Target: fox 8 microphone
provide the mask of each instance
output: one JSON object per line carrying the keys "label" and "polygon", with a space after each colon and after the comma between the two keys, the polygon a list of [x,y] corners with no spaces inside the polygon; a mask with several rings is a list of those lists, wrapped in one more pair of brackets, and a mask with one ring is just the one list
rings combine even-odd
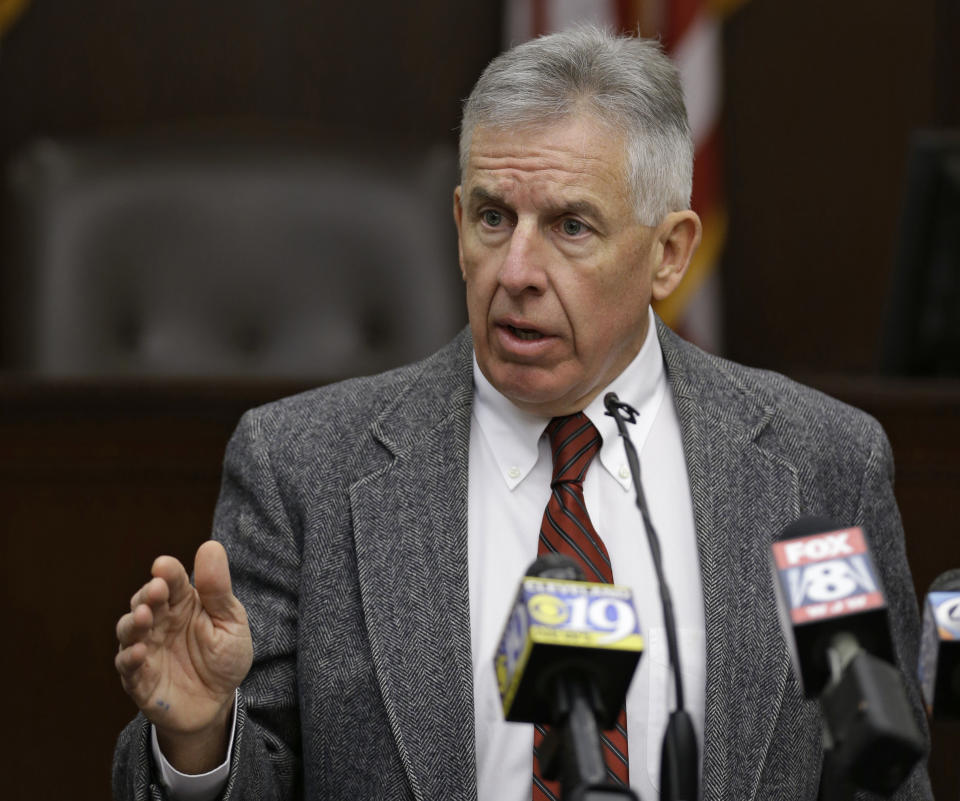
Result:
{"label": "fox 8 microphone", "polygon": [[840,529],[829,521],[811,518],[797,522],[783,531],[784,538],[772,545],[774,581],[783,623],[792,657],[806,697],[818,697],[832,676],[827,646],[834,635],[853,626],[861,648],[889,662],[893,661],[884,596],[862,530],[858,528]]}
{"label": "fox 8 microphone", "polygon": [[819,699],[824,718],[824,773],[825,797],[852,799],[853,786],[888,796],[899,786],[924,752],[924,741],[912,713],[900,672],[895,668],[885,597],[864,531],[858,527],[842,527],[829,520],[806,517],[787,527],[772,546],[771,565],[783,628],[805,696]]}

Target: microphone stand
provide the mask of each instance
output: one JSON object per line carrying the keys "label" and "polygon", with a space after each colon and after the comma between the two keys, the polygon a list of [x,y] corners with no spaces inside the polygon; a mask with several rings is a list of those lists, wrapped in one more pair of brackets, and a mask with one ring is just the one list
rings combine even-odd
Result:
{"label": "microphone stand", "polygon": [[824,762],[820,796],[823,801],[851,801],[856,788],[888,797],[899,787],[924,752],[923,738],[913,718],[900,675],[896,668],[863,649],[851,633],[838,632],[827,650],[832,679],[820,697],[824,720]]}
{"label": "microphone stand", "polygon": [[661,801],[695,801],[698,797],[698,747],[691,717],[684,707],[684,697],[675,619],[671,595],[665,578],[658,535],[650,517],[640,477],[640,466],[636,449],[627,432],[626,423],[635,424],[639,413],[630,405],[620,401],[616,393],[610,392],[603,397],[607,415],[614,419],[623,442],[636,494],[636,504],[641,514],[658,582],[667,639],[669,660],[674,678],[677,709],[670,715],[664,737],[661,758]]}
{"label": "microphone stand", "polygon": [[565,801],[639,801],[638,795],[628,787],[620,787],[607,781],[606,771],[595,710],[599,699],[584,682],[571,681],[557,684],[556,691],[559,724],[553,725],[541,744],[539,756],[542,776],[549,779],[561,779],[561,798]]}

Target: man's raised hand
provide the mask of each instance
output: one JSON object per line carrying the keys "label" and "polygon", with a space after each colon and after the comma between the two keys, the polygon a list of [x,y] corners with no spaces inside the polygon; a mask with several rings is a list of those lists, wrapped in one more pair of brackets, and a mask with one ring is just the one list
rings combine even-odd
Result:
{"label": "man's raised hand", "polygon": [[159,744],[169,762],[183,773],[199,773],[215,767],[224,757],[235,690],[249,671],[252,660],[252,643],[245,610],[232,592],[226,552],[221,544],[209,540],[198,549],[194,563],[195,586],[191,585],[183,564],[169,556],[158,557],[151,568],[153,578],[132,595],[129,612],[121,617],[116,627],[120,648],[114,661],[125,690],[157,728]]}

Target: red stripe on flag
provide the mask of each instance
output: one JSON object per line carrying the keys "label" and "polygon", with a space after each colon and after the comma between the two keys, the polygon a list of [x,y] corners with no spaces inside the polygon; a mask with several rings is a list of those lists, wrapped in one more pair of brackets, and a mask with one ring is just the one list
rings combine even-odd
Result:
{"label": "red stripe on flag", "polygon": [[531,39],[548,33],[547,6],[548,0],[531,0]]}
{"label": "red stripe on flag", "polygon": [[632,35],[636,34],[639,21],[639,15],[636,0],[614,0],[615,19],[619,29],[624,32]]}
{"label": "red stripe on flag", "polygon": [[667,15],[662,33],[663,37],[663,42],[667,52],[671,52],[677,44],[684,36],[696,17],[702,10],[704,0],[669,0],[667,11]]}
{"label": "red stripe on flag", "polygon": [[713,206],[721,199],[723,191],[722,178],[722,138],[719,125],[715,125],[710,134],[696,150],[694,166],[694,177],[691,201],[692,209],[702,216],[710,211]]}

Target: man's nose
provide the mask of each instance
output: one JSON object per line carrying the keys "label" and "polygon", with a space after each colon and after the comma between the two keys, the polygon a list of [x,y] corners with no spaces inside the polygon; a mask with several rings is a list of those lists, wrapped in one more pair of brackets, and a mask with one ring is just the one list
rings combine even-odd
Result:
{"label": "man's nose", "polygon": [[520,294],[527,291],[542,292],[546,286],[545,261],[545,251],[546,245],[536,225],[525,221],[519,221],[513,231],[500,269],[499,282],[510,294]]}

